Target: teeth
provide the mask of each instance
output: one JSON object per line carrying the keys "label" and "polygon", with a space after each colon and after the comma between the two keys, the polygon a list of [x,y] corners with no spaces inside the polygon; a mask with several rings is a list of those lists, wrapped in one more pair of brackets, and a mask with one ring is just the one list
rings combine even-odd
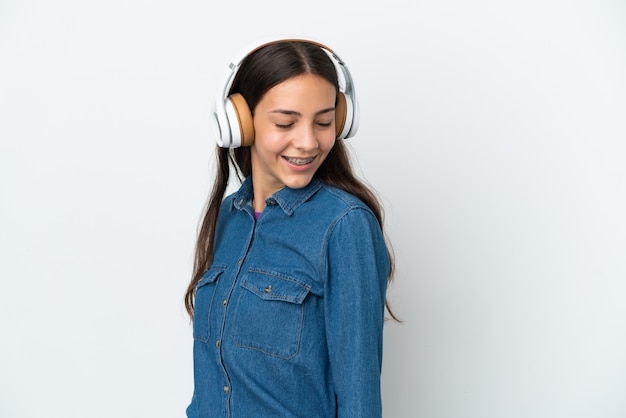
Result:
{"label": "teeth", "polygon": [[285,157],[286,160],[292,164],[300,166],[305,165],[313,161],[315,159],[313,158],[305,158],[307,159],[297,158]]}

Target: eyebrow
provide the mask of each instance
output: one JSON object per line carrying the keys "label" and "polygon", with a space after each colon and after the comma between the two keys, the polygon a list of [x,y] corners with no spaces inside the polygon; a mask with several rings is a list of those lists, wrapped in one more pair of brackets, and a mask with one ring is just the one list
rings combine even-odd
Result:
{"label": "eyebrow", "polygon": [[[299,112],[291,110],[281,109],[276,109],[269,112],[272,113],[276,113],[280,114],[289,115],[301,116],[303,115]],[[332,107],[330,108],[324,109],[319,111],[314,115],[319,115],[330,112],[334,112],[336,108]]]}

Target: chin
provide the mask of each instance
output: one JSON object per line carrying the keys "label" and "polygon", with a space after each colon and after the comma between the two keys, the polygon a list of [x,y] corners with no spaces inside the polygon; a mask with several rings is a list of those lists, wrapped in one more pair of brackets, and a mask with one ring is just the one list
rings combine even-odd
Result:
{"label": "chin", "polygon": [[303,177],[291,178],[285,179],[284,184],[288,187],[292,189],[299,189],[305,187],[312,181],[313,177],[314,176],[305,176],[307,177],[301,176]]}

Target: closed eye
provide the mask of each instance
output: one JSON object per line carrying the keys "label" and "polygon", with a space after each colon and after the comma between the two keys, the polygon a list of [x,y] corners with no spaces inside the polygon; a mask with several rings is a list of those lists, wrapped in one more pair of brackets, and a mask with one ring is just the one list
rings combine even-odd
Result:
{"label": "closed eye", "polygon": [[293,123],[288,123],[290,124],[275,124],[276,127],[280,129],[288,129],[292,127],[293,125]]}

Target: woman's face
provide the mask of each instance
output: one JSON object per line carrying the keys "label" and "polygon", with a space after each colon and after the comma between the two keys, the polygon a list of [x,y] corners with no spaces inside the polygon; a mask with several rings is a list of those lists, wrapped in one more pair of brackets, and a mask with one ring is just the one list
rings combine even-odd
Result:
{"label": "woman's face", "polygon": [[325,159],[335,142],[335,109],[336,91],[334,86],[323,77],[306,73],[289,79],[268,90],[257,105],[254,112],[255,139],[251,149],[252,172],[255,196],[264,199],[286,186],[296,189],[304,187],[309,184],[317,170]]}

